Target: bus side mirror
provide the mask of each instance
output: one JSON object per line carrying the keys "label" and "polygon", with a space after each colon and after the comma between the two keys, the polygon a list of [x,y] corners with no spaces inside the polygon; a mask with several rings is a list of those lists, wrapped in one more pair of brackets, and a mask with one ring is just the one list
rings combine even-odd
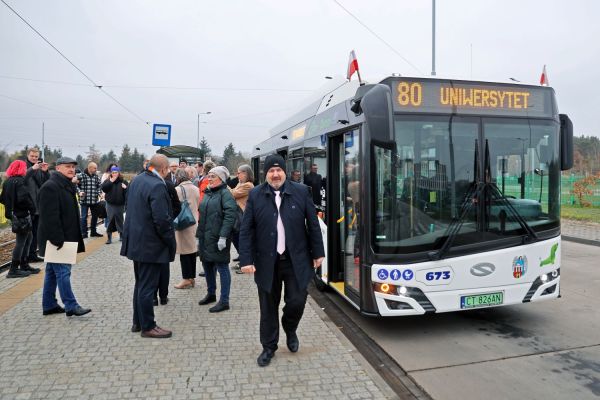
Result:
{"label": "bus side mirror", "polygon": [[392,96],[390,87],[382,84],[376,84],[371,87],[362,97],[360,105],[365,117],[365,121],[372,139],[382,141],[386,141],[393,140],[394,136],[393,127],[393,121]]}
{"label": "bus side mirror", "polygon": [[565,114],[559,114],[560,124],[561,162],[561,170],[565,171],[571,169],[573,166],[573,156],[574,152],[573,145],[573,126],[572,122],[569,117]]}

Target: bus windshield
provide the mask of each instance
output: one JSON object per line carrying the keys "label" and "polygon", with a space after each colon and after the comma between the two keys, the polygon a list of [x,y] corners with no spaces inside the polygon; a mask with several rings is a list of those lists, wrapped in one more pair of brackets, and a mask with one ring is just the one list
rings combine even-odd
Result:
{"label": "bus windshield", "polygon": [[407,253],[438,250],[451,238],[452,246],[479,243],[543,231],[559,226],[559,183],[560,175],[558,137],[559,123],[549,120],[444,116],[405,116],[397,115],[394,122],[395,150],[374,147],[374,205],[372,209],[375,222],[372,240],[375,253]]}

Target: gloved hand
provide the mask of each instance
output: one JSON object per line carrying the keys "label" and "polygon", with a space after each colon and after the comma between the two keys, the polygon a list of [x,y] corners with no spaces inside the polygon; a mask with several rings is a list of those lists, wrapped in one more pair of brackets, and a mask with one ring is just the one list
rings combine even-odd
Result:
{"label": "gloved hand", "polygon": [[221,251],[226,248],[226,238],[222,237],[220,237],[217,243],[218,250]]}
{"label": "gloved hand", "polygon": [[64,243],[64,241],[60,241],[50,240],[50,243],[58,248],[56,249],[59,250],[63,247]]}

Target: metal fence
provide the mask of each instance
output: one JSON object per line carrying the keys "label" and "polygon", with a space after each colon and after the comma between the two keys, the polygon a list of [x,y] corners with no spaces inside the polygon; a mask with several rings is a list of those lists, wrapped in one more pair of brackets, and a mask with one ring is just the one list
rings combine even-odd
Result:
{"label": "metal fence", "polygon": [[[572,205],[579,204],[577,197],[573,193],[573,187],[574,183],[581,179],[586,177],[582,175],[568,174],[570,175],[563,174],[561,181],[561,204],[565,204]],[[600,207],[600,180],[595,186],[589,187],[592,191],[592,195],[585,195],[584,199],[590,202],[593,207]]]}

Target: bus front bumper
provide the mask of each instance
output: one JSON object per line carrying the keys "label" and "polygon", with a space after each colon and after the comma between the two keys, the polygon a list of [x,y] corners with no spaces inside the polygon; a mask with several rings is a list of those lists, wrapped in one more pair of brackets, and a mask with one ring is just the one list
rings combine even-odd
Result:
{"label": "bus front bumper", "polygon": [[[533,282],[507,286],[428,292],[424,292],[418,287],[409,288],[405,295],[375,292],[376,302],[380,316],[392,316],[419,315],[427,313],[437,313],[467,310],[477,308],[485,308],[519,304],[530,302],[559,298],[560,286],[560,269],[557,269],[556,276],[548,275],[548,279],[544,281],[539,277]],[[502,302],[499,304],[471,306],[464,298],[472,296],[481,296],[501,293]]]}

